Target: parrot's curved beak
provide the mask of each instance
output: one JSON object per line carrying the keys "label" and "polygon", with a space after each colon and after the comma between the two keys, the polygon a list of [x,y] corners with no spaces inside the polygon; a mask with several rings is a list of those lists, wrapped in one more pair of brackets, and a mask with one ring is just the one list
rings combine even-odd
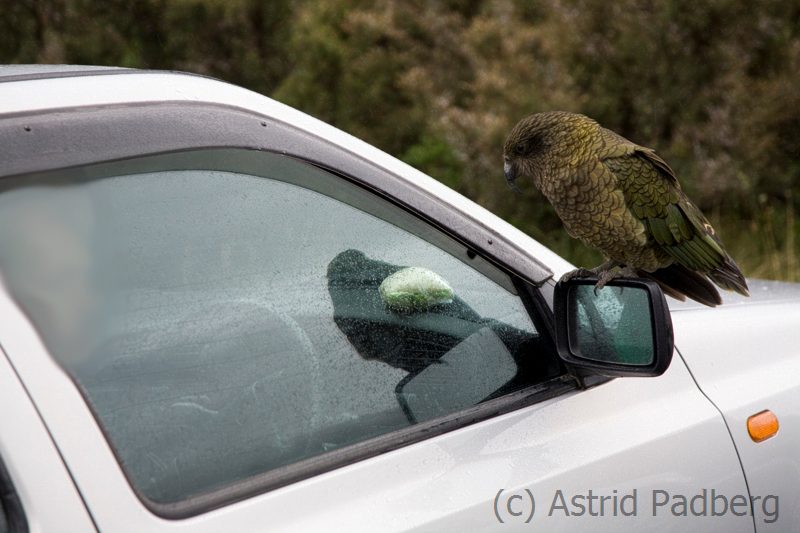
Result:
{"label": "parrot's curved beak", "polygon": [[512,190],[518,193],[522,192],[521,191],[515,182],[517,175],[515,165],[511,162],[505,159],[504,164],[504,173],[507,183]]}

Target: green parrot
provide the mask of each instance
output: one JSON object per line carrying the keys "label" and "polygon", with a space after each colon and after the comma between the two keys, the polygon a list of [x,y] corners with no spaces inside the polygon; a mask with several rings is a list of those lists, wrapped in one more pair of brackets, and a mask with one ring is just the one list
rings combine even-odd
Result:
{"label": "green parrot", "polygon": [[672,169],[654,150],[638,145],[603,127],[589,117],[568,112],[555,111],[528,115],[512,129],[504,145],[504,172],[508,184],[517,191],[515,180],[521,176],[529,177],[554,207],[568,234],[605,254],[606,262],[592,270],[578,269],[565,277],[597,275],[599,289],[617,276],[643,276],[656,280],[665,293],[683,301],[687,296],[710,307],[723,303],[714,285],[748,296],[748,288],[744,276],[705,217],[683,192]]}

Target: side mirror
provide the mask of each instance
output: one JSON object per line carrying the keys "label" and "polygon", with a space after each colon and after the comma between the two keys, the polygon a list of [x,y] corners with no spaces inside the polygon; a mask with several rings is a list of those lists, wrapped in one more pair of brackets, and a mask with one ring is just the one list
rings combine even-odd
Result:
{"label": "side mirror", "polygon": [[600,290],[595,290],[596,278],[574,278],[565,282],[560,281],[555,285],[554,304],[556,342],[559,355],[564,361],[574,366],[612,377],[635,376],[657,376],[663,374],[670,364],[673,353],[673,333],[670,313],[662,291],[654,281],[638,278],[620,278],[613,280]]}

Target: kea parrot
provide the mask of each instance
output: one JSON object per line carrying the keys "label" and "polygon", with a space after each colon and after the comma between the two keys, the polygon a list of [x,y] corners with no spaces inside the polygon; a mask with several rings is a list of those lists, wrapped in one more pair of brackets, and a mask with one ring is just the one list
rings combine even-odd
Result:
{"label": "kea parrot", "polygon": [[560,111],[533,114],[522,119],[510,132],[504,146],[504,173],[509,186],[518,191],[515,179],[527,176],[553,206],[568,233],[604,254],[608,261],[591,270],[581,269],[568,273],[565,277],[598,276],[597,289],[619,276],[641,276],[655,280],[665,293],[683,301],[688,297],[711,307],[723,303],[714,285],[748,296],[748,287],[742,272],[727,252],[717,233],[699,209],[684,193],[672,169],[653,149],[638,145],[603,127],[587,116]]}

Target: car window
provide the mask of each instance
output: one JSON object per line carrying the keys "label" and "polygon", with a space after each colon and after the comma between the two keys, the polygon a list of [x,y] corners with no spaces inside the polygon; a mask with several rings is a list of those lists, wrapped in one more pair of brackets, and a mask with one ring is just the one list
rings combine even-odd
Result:
{"label": "car window", "polygon": [[180,501],[282,467],[463,409],[558,375],[560,366],[544,343],[510,277],[451,238],[387,201],[315,166],[276,154],[236,151],[208,151],[159,157],[6,180],[0,193],[0,270],[10,291],[36,326],[51,353],[78,383],[133,485],[145,498],[161,504]]}

